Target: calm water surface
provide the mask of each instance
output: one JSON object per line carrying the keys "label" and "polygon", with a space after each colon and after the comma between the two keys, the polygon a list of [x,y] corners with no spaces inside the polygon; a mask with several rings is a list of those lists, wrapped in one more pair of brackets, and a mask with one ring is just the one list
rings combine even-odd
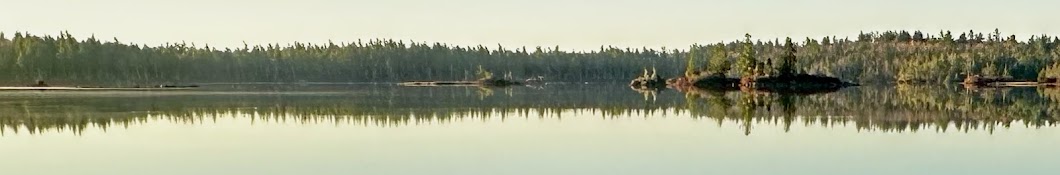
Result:
{"label": "calm water surface", "polygon": [[413,88],[384,85],[323,85],[301,86],[273,85],[212,85],[196,91],[152,92],[0,92],[0,174],[720,174],[1058,174],[1060,131],[1055,124],[1060,118],[1059,91],[1047,89],[967,89],[960,87],[857,87],[826,94],[802,95],[725,92],[702,90],[638,92],[618,84],[558,85],[485,89],[470,87]]}

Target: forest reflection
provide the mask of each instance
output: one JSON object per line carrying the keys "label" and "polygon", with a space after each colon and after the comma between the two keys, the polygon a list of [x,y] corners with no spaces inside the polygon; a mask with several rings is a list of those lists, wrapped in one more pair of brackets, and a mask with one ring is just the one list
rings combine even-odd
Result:
{"label": "forest reflection", "polygon": [[[607,85],[561,85],[531,88],[523,87],[486,89],[471,87],[416,88],[377,85],[299,89],[242,89],[215,91],[171,92],[110,92],[88,93],[40,92],[30,93],[0,92],[0,132],[7,134],[53,132],[81,133],[88,128],[106,129],[163,120],[191,124],[213,121],[221,117],[241,117],[263,122],[334,123],[393,127],[427,124],[441,124],[498,118],[530,118],[598,116],[607,119],[632,116],[661,117],[677,115],[690,116],[698,120],[711,120],[721,125],[730,121],[740,125],[745,134],[751,134],[757,124],[782,126],[786,132],[794,125],[813,127],[853,126],[860,131],[893,132],[994,130],[1019,125],[1033,128],[1054,126],[1059,117],[1060,90],[1040,88],[972,89],[955,86],[856,87],[825,94],[789,94],[712,91],[703,89],[654,91],[637,93],[623,86]],[[570,113],[578,113],[587,115],[563,116]]]}
{"label": "forest reflection", "polygon": [[967,89],[956,86],[903,86],[893,87],[862,87],[831,93],[813,95],[741,92],[724,92],[704,90],[695,90],[687,91],[688,106],[683,108],[697,117],[707,117],[719,122],[731,121],[741,123],[746,133],[750,135],[753,123],[768,123],[782,125],[785,131],[789,131],[791,126],[799,121],[806,126],[852,125],[859,130],[891,132],[913,132],[929,129],[940,132],[951,130],[965,131],[982,129],[992,131],[1000,127],[1006,128],[1016,124],[1034,128],[1052,126],[1056,123],[1058,110],[1055,96],[1056,92],[1052,89],[1020,88],[985,89]]}

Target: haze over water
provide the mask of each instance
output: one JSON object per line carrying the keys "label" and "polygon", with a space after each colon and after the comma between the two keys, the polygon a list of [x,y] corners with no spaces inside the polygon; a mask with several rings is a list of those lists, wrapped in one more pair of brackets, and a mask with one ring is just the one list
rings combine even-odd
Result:
{"label": "haze over water", "polygon": [[716,92],[704,90],[637,92],[618,84],[552,84],[538,87],[486,88],[464,87],[421,88],[384,85],[211,85],[195,91],[151,92],[69,92],[47,91],[27,93],[0,92],[0,131],[0,153],[10,158],[0,160],[0,169],[13,174],[900,174],[1052,174],[1058,151],[1050,151],[1058,141],[1056,92],[1031,88],[1003,89],[965,89],[961,87],[856,87],[825,94],[804,95]]}
{"label": "haze over water", "polygon": [[1060,1],[1022,0],[888,0],[765,0],[743,1],[703,0],[545,0],[523,1],[489,0],[180,0],[16,0],[0,2],[4,10],[0,18],[0,157],[0,175],[281,174],[481,175],[602,174],[727,174],[737,175],[924,174],[929,175],[1058,174],[1060,126],[1060,23],[1055,13]]}

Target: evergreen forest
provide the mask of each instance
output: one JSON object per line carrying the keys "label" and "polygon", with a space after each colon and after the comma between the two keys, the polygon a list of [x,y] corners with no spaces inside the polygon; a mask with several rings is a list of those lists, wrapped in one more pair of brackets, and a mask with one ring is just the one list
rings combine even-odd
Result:
{"label": "evergreen forest", "polygon": [[1036,34],[1023,41],[995,30],[984,33],[975,31],[957,32],[888,31],[863,33],[854,37],[830,37],[797,39],[793,42],[776,39],[753,39],[748,35],[747,40],[694,45],[682,49],[624,48],[603,46],[596,50],[568,51],[557,46],[547,47],[458,46],[441,43],[429,43],[380,39],[343,43],[306,43],[247,45],[237,48],[222,48],[183,43],[174,43],[152,46],[121,42],[117,39],[103,40],[94,37],[76,38],[65,31],[55,35],[34,35],[23,33],[0,33],[0,85],[24,85],[38,80],[58,85],[142,85],[251,82],[392,82],[422,80],[471,80],[480,66],[499,76],[518,79],[543,75],[549,81],[574,82],[626,82],[647,69],[655,69],[662,76],[677,76],[691,72],[712,72],[735,76],[747,66],[741,58],[753,58],[756,63],[772,69],[762,71],[790,72],[825,75],[860,83],[929,82],[954,82],[970,75],[1006,77],[1023,80],[1036,80],[1060,75],[1057,59],[1060,55],[1060,37]]}

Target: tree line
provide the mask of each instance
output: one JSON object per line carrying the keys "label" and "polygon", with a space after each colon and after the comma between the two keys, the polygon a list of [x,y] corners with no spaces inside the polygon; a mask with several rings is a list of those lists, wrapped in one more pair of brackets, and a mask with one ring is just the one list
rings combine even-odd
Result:
{"label": "tree line", "polygon": [[1060,64],[1056,63],[1060,55],[1060,37],[1041,35],[1031,36],[1027,41],[1019,41],[1015,35],[1006,36],[997,31],[987,34],[970,31],[961,33],[956,38],[951,31],[942,31],[935,35],[929,34],[919,31],[893,31],[862,33],[856,39],[832,37],[826,37],[819,39],[807,38],[800,43],[792,43],[789,37],[785,43],[777,39],[771,41],[751,40],[750,35],[743,41],[725,42],[703,45],[695,45],[690,48],[688,62],[699,66],[687,66],[686,71],[726,74],[730,75],[807,73],[836,77],[847,80],[864,83],[920,82],[954,82],[973,75],[1005,77],[1024,80],[1035,80],[1060,77]]}
{"label": "tree line", "polygon": [[440,43],[423,43],[379,39],[346,43],[331,43],[319,44],[303,43],[258,45],[235,48],[198,47],[194,44],[173,43],[156,46],[123,43],[116,39],[105,42],[94,37],[78,39],[65,32],[55,36],[41,36],[19,33],[10,36],[0,33],[0,85],[19,85],[41,80],[54,84],[89,85],[141,85],[226,82],[389,82],[419,80],[445,80],[474,79],[479,66],[510,79],[544,75],[549,81],[592,82],[626,81],[648,68],[656,68],[662,76],[675,76],[692,72],[724,73],[728,75],[798,73],[818,74],[861,83],[922,82],[942,82],[957,81],[969,75],[995,76],[1029,80],[1060,76],[1060,66],[1056,61],[1060,56],[1060,38],[1043,35],[1033,36],[1024,41],[996,30],[987,34],[971,31],[955,34],[945,30],[933,35],[919,31],[892,31],[863,33],[854,38],[825,37],[820,39],[807,38],[800,42],[773,40],[752,40],[749,34],[744,41],[721,42],[712,44],[697,44],[685,49],[665,49],[604,47],[590,51],[564,51],[557,47],[515,48],[476,46],[456,46]]}
{"label": "tree line", "polygon": [[198,47],[194,44],[178,43],[150,46],[123,43],[118,40],[102,41],[94,37],[80,40],[64,32],[57,36],[37,36],[16,32],[12,38],[0,33],[0,84],[19,85],[41,80],[51,84],[138,85],[177,83],[248,82],[390,82],[420,80],[466,80],[476,78],[476,70],[480,67],[506,77],[518,78],[544,76],[550,81],[625,81],[646,67],[657,67],[669,74],[677,73],[686,55],[682,51],[661,49],[602,47],[598,50],[583,52],[562,51],[559,47],[514,48],[477,46],[471,47],[377,39],[347,43],[331,43],[321,44],[295,43],[287,45],[271,44],[234,48]]}

